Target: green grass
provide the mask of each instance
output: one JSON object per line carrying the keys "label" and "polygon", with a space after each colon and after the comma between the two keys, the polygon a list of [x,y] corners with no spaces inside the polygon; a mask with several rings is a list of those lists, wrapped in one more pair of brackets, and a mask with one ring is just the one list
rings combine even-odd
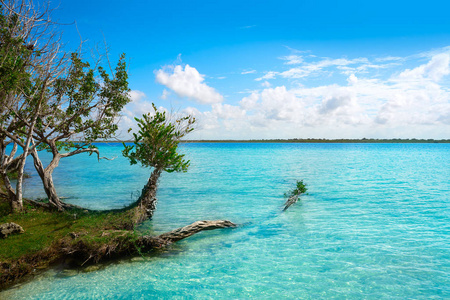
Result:
{"label": "green grass", "polygon": [[6,288],[19,281],[24,280],[37,269],[46,269],[51,264],[69,258],[68,263],[75,267],[115,258],[120,258],[124,256],[141,254],[137,241],[138,237],[145,233],[136,231],[133,225],[135,210],[121,210],[106,212],[96,212],[81,210],[66,212],[49,211],[43,208],[37,208],[28,203],[25,203],[23,212],[11,214],[8,203],[0,196],[0,224],[11,222],[17,223],[24,229],[25,233],[12,235],[4,239],[0,239],[0,290]]}
{"label": "green grass", "polygon": [[23,256],[33,254],[52,246],[52,244],[66,237],[70,236],[70,233],[78,233],[85,237],[84,239],[93,241],[98,240],[99,244],[103,243],[107,238],[102,237],[103,232],[109,230],[122,230],[129,226],[132,217],[130,212],[110,212],[110,213],[74,211],[61,213],[53,211],[47,211],[41,208],[35,208],[25,203],[24,212],[13,214],[9,214],[9,205],[4,201],[0,199],[0,224],[11,222],[19,224],[26,231],[21,234],[12,235],[7,238],[0,241],[0,261],[9,261],[18,259]]}
{"label": "green grass", "polygon": [[24,229],[24,233],[11,235],[4,239],[0,239],[0,290],[8,287],[34,273],[35,269],[45,269],[52,263],[68,258],[71,264],[75,266],[83,265],[87,262],[91,264],[100,261],[139,254],[141,250],[137,243],[139,235],[153,235],[148,230],[142,232],[134,227],[137,212],[132,207],[104,212],[81,210],[72,210],[64,212],[59,212],[35,206],[28,201],[24,201],[24,210],[19,213],[11,213],[6,197],[3,182],[0,177],[0,201],[0,224],[11,222],[17,223]]}

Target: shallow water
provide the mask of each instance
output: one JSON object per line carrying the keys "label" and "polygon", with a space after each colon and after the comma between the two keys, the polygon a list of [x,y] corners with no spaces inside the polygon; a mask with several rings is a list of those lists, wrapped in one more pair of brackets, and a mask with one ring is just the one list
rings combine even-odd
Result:
{"label": "shallow water", "polygon": [[[141,299],[156,298],[209,299],[276,298],[286,299],[347,298],[450,298],[450,144],[184,144],[181,149],[192,162],[188,173],[163,174],[158,192],[159,204],[153,220],[144,225],[158,232],[164,232],[201,219],[227,219],[245,225],[237,229],[205,232],[178,243],[161,256],[147,258],[143,261],[115,264],[98,271],[68,276],[63,271],[51,270],[32,281],[0,294],[0,298],[23,299]],[[99,161],[86,155],[64,159],[55,173],[55,181],[61,196],[68,197],[68,202],[96,209],[120,208],[136,198],[149,173],[146,169],[129,165],[120,153],[122,146],[118,144],[102,145],[98,146],[104,156],[118,156],[114,161]],[[282,214],[283,193],[293,187],[296,179],[303,179],[308,184],[309,194],[301,197],[301,201]],[[26,182],[25,194],[45,196],[35,175]]]}

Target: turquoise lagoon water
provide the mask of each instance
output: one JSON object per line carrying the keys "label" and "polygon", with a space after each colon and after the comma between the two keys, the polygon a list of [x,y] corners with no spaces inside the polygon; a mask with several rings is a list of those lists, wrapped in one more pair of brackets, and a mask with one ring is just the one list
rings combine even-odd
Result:
{"label": "turquoise lagoon water", "polygon": [[[192,162],[188,173],[163,174],[160,183],[158,208],[153,220],[144,225],[160,233],[203,219],[226,219],[245,225],[236,229],[204,232],[176,244],[159,256],[124,261],[90,273],[50,270],[32,281],[0,294],[0,298],[21,299],[149,299],[153,298],[204,299],[270,299],[365,298],[369,299],[450,298],[450,144],[208,144],[182,144],[182,150]],[[99,161],[86,155],[64,159],[55,173],[55,180],[61,195],[67,197],[68,202],[96,209],[120,208],[136,198],[149,173],[146,169],[130,165],[120,156],[121,144],[98,145],[103,155],[117,158],[113,161]],[[296,179],[305,179],[310,194],[302,197],[300,202],[282,214],[283,193],[293,187]],[[26,182],[26,195],[44,196],[36,175]]]}

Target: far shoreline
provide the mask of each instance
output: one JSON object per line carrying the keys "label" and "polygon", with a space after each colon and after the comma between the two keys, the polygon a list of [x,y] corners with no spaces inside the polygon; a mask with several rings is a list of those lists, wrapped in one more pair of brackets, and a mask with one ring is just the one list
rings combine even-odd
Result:
{"label": "far shoreline", "polygon": [[[388,143],[395,144],[418,143],[423,143],[421,144],[430,143],[450,143],[450,139],[442,139],[438,140],[432,139],[369,139],[364,138],[362,139],[323,139],[309,138],[307,139],[261,139],[239,140],[181,140],[180,143],[346,143],[350,144],[363,143]],[[112,141],[96,141],[93,143],[132,143],[132,140],[114,140]]]}

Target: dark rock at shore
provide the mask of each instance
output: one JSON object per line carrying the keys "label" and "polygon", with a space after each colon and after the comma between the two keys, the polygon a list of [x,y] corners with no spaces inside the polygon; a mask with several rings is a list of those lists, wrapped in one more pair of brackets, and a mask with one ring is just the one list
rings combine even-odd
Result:
{"label": "dark rock at shore", "polygon": [[0,225],[0,238],[2,238],[3,239],[8,237],[8,235],[19,233],[23,233],[24,232],[23,228],[19,225],[15,223],[11,222],[12,223],[5,223]]}

